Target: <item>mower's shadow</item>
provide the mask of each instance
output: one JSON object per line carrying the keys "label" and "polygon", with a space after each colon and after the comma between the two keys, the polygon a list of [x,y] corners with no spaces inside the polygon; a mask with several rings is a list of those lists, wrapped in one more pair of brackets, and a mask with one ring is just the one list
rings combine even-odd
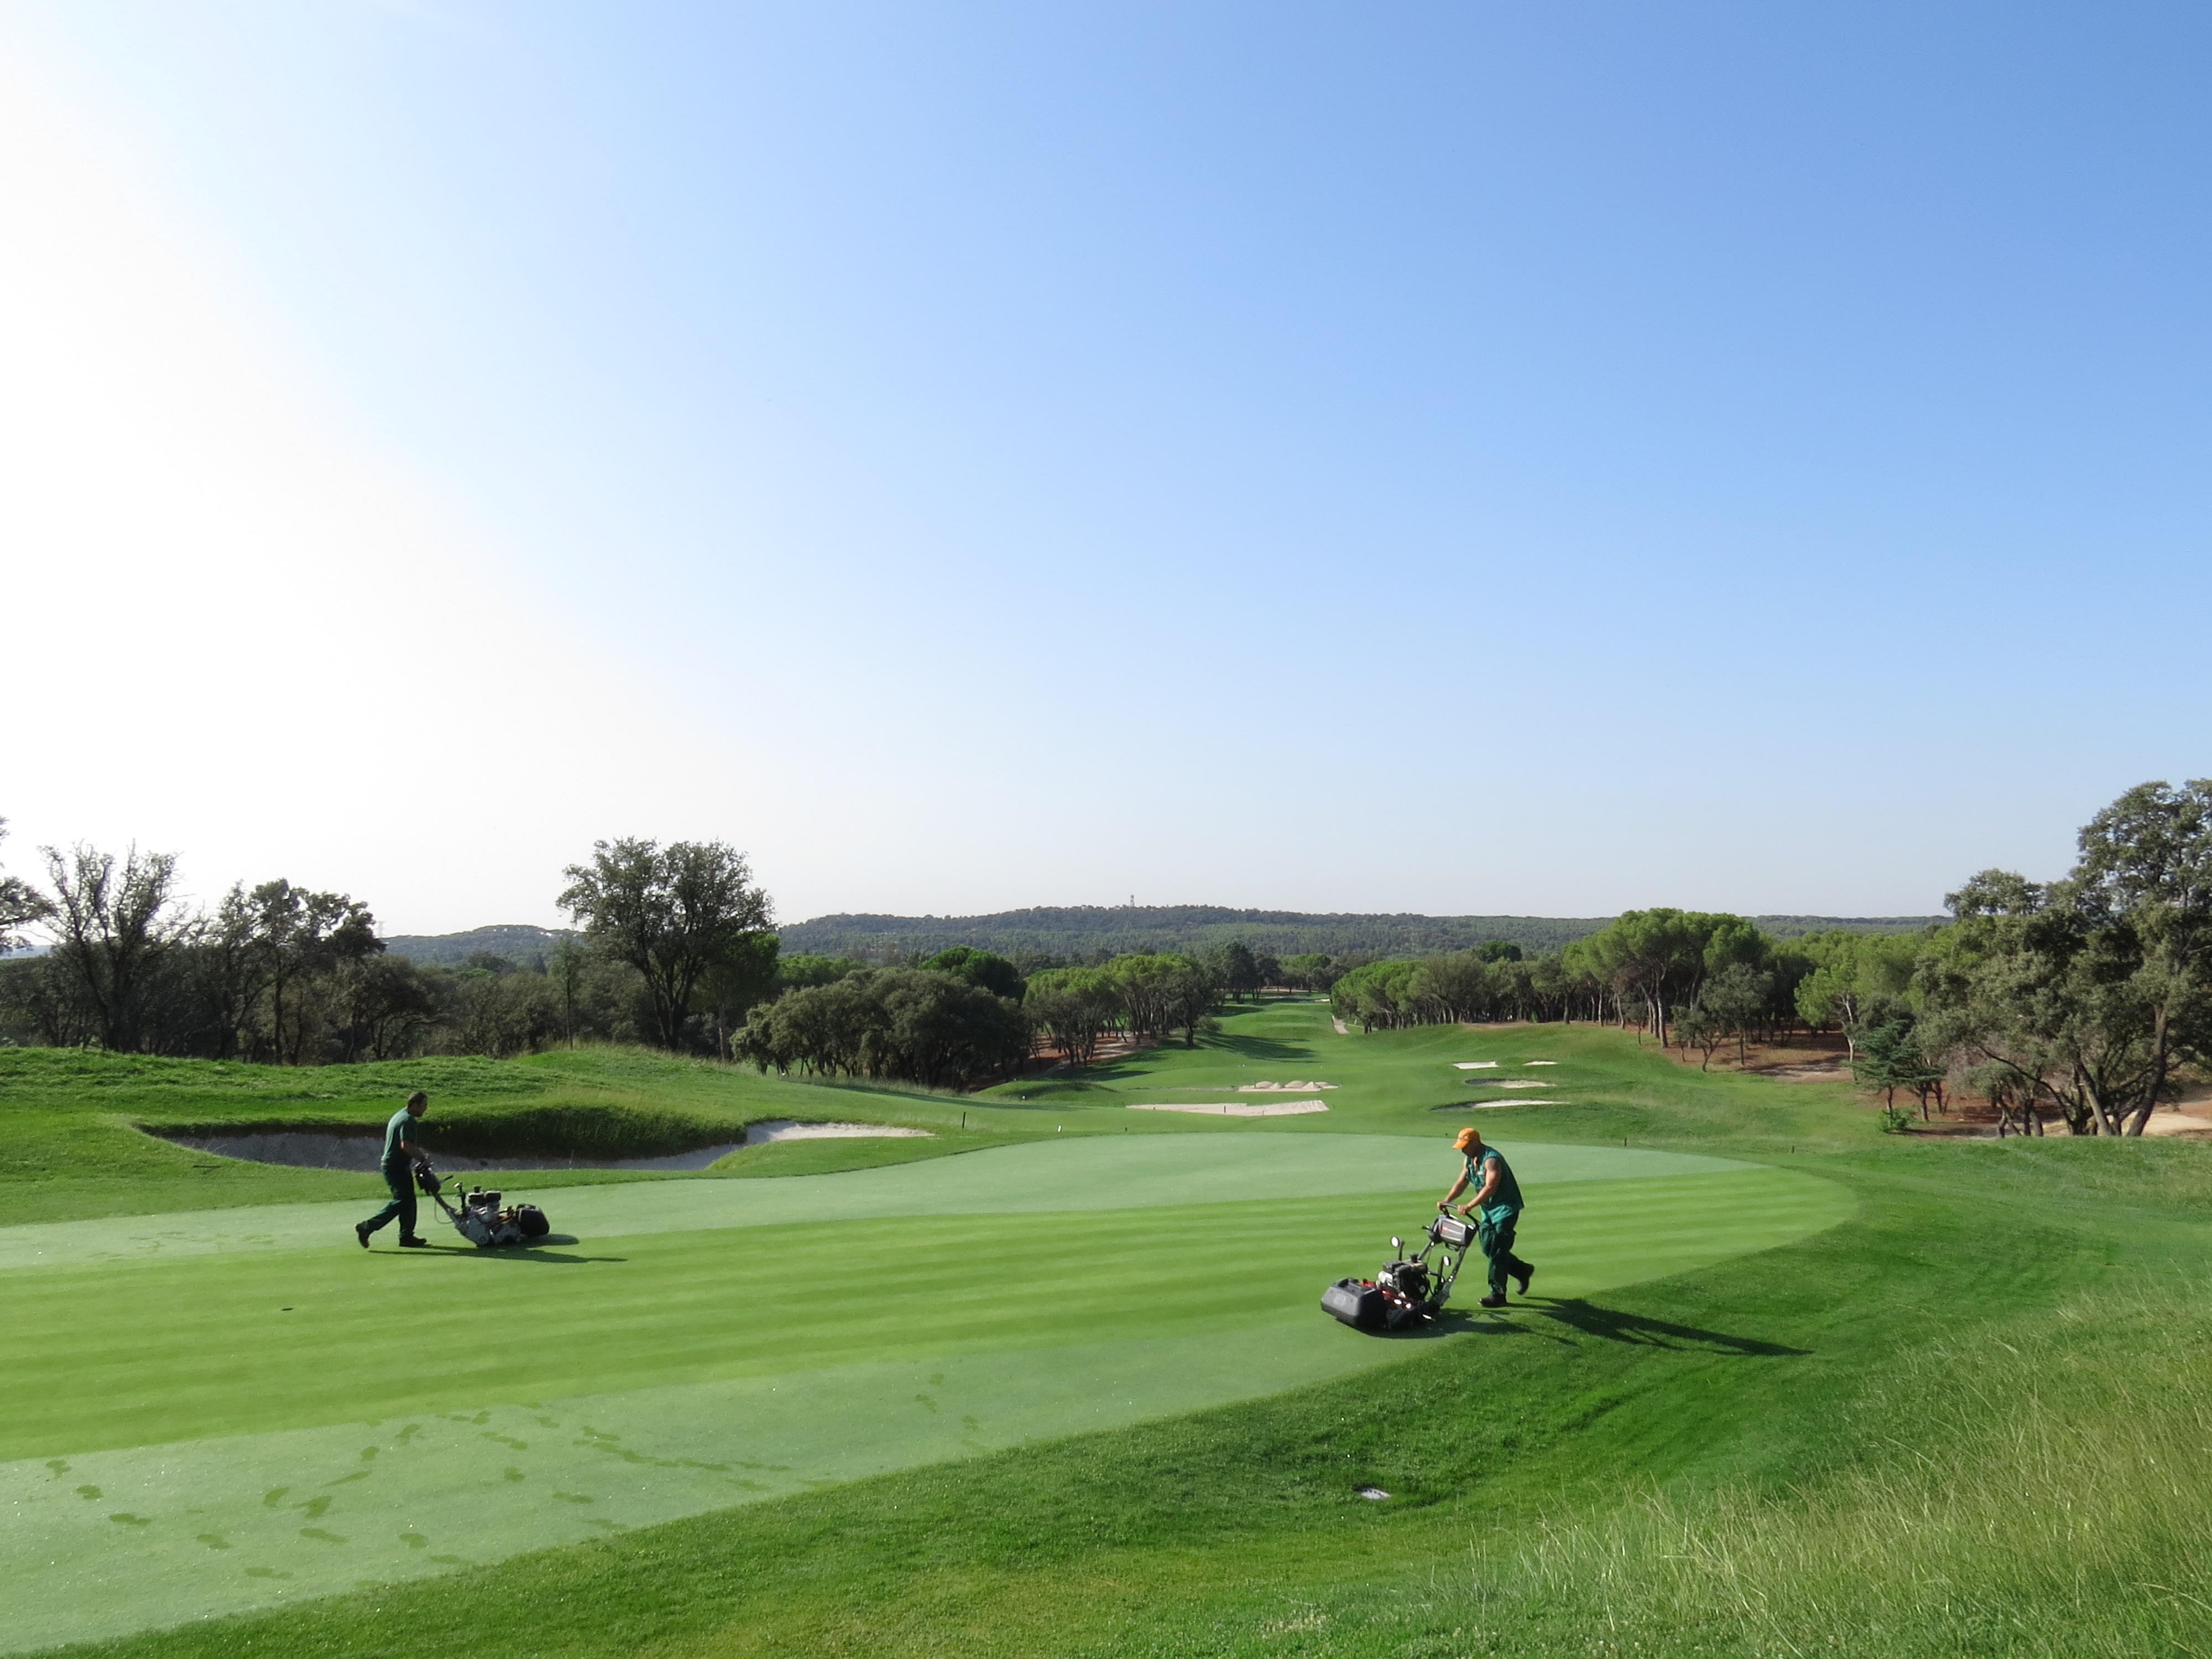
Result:
{"label": "mower's shadow", "polygon": [[550,1234],[529,1245],[483,1249],[439,1245],[434,1248],[439,1255],[490,1261],[518,1261],[547,1265],[584,1265],[591,1263],[624,1263],[628,1258],[611,1255],[579,1255],[553,1251],[545,1247],[574,1245],[580,1242],[575,1237],[563,1234]]}
{"label": "mower's shadow", "polygon": [[1540,1298],[1521,1305],[1523,1310],[1564,1324],[1586,1334],[1620,1343],[1671,1348],[1687,1347],[1749,1356],[1803,1357],[1809,1350],[1674,1323],[1601,1307],[1581,1298]]}

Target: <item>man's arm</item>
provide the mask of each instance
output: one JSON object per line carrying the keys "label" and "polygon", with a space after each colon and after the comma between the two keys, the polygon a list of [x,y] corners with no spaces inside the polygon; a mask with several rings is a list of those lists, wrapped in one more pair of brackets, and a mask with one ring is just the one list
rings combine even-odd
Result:
{"label": "man's arm", "polygon": [[1439,1210],[1448,1210],[1453,1202],[1468,1185],[1468,1176],[1463,1169],[1440,1204]]}
{"label": "man's arm", "polygon": [[[1483,1183],[1468,1203],[1461,1209],[1463,1216],[1479,1208],[1489,1200],[1499,1182],[1499,1165],[1497,1160],[1486,1160]],[[1452,1190],[1455,1196],[1467,1183],[1467,1176],[1463,1174]]]}

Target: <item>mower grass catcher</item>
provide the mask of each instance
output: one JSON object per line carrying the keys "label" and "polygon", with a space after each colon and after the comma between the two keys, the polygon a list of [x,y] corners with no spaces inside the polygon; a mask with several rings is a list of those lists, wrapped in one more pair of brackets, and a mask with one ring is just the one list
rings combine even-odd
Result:
{"label": "mower grass catcher", "polygon": [[426,1162],[419,1169],[416,1178],[419,1188],[433,1200],[463,1237],[481,1249],[532,1243],[547,1236],[550,1226],[543,1211],[536,1205],[520,1204],[502,1207],[501,1192],[476,1188],[461,1195],[461,1206],[458,1210],[442,1195],[443,1180]]}
{"label": "mower grass catcher", "polygon": [[1395,1257],[1370,1279],[1346,1278],[1337,1281],[1322,1292],[1322,1308],[1345,1324],[1369,1331],[1396,1331],[1429,1318],[1442,1309],[1475,1237],[1473,1225],[1457,1218],[1441,1212],[1428,1224],[1425,1243],[1416,1255],[1406,1258],[1402,1239],[1393,1236],[1390,1243]]}

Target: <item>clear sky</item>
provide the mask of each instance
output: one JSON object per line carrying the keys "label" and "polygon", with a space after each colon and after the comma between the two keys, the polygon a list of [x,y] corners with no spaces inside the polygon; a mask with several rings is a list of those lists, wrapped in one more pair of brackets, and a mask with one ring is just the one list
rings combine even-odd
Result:
{"label": "clear sky", "polygon": [[554,919],[560,868],[602,836],[720,836],[749,851],[783,915],[1140,902],[1583,915],[1659,902],[1759,912],[1920,913],[1985,865],[2058,874],[2084,818],[2135,781],[2212,774],[2206,660],[2212,12],[2186,4],[1519,4],[585,5],[541,0],[0,0],[0,611],[7,620],[6,866],[77,837],[176,850],[196,894],[276,875],[356,893],[395,932]]}

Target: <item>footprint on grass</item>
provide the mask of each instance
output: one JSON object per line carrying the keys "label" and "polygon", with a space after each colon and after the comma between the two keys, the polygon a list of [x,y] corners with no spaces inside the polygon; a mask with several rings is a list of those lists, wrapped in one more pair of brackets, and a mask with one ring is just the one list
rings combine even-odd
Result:
{"label": "footprint on grass", "polygon": [[465,1565],[470,1564],[465,1559],[453,1554],[436,1554],[427,1559],[435,1563],[453,1565]]}
{"label": "footprint on grass", "polygon": [[301,1529],[300,1536],[337,1544],[349,1542],[347,1539],[319,1528],[309,1527]]}
{"label": "footprint on grass", "polygon": [[395,1444],[404,1444],[420,1432],[422,1425],[418,1423],[410,1423],[402,1429],[395,1437]]}
{"label": "footprint on grass", "polygon": [[361,1449],[359,1455],[361,1461],[366,1463],[373,1462],[379,1455],[380,1448],[374,1444]]}
{"label": "footprint on grass", "polygon": [[487,1432],[480,1437],[517,1450],[528,1449],[528,1443],[515,1437],[492,1432]]}
{"label": "footprint on grass", "polygon": [[279,1486],[265,1492],[262,1500],[264,1507],[274,1509],[290,1489],[289,1486]]}
{"label": "footprint on grass", "polygon": [[80,1498],[88,1500],[96,1500],[101,1497],[101,1489],[97,1485],[81,1485],[75,1490]]}
{"label": "footprint on grass", "polygon": [[333,1500],[328,1495],[321,1495],[312,1498],[300,1507],[310,1520],[319,1519],[328,1511]]}
{"label": "footprint on grass", "polygon": [[556,1492],[552,1495],[556,1500],[573,1504],[590,1504],[596,1501],[592,1496],[559,1492]]}
{"label": "footprint on grass", "polygon": [[933,1413],[938,1413],[940,1409],[936,1401],[927,1394],[918,1394],[914,1397],[917,1402]]}
{"label": "footprint on grass", "polygon": [[198,1535],[197,1541],[211,1549],[226,1550],[233,1547],[229,1541],[218,1534],[211,1533],[204,1533]]}
{"label": "footprint on grass", "polygon": [[979,1431],[981,1426],[978,1419],[972,1415],[963,1415],[961,1420],[964,1428],[971,1431]]}
{"label": "footprint on grass", "polygon": [[364,1469],[353,1472],[325,1483],[326,1487],[360,1480],[370,1478],[371,1471]]}
{"label": "footprint on grass", "polygon": [[519,1468],[509,1467],[504,1470],[504,1478],[509,1482],[518,1483],[526,1480],[527,1477],[525,1472]]}
{"label": "footprint on grass", "polygon": [[399,1534],[400,1540],[410,1548],[417,1549],[427,1547],[428,1541],[426,1536],[416,1532],[410,1531]]}
{"label": "footprint on grass", "polygon": [[46,1461],[46,1467],[56,1475],[66,1474],[70,1467],[67,1460],[58,1458]]}
{"label": "footprint on grass", "polygon": [[245,1570],[246,1576],[262,1579],[289,1579],[293,1577],[293,1573],[266,1567],[254,1567]]}
{"label": "footprint on grass", "polygon": [[142,1517],[128,1512],[118,1512],[109,1515],[110,1522],[140,1527],[152,1525],[151,1517]]}
{"label": "footprint on grass", "polygon": [[945,1375],[940,1372],[933,1375],[929,1379],[930,1385],[933,1387],[943,1387],[945,1382]]}

